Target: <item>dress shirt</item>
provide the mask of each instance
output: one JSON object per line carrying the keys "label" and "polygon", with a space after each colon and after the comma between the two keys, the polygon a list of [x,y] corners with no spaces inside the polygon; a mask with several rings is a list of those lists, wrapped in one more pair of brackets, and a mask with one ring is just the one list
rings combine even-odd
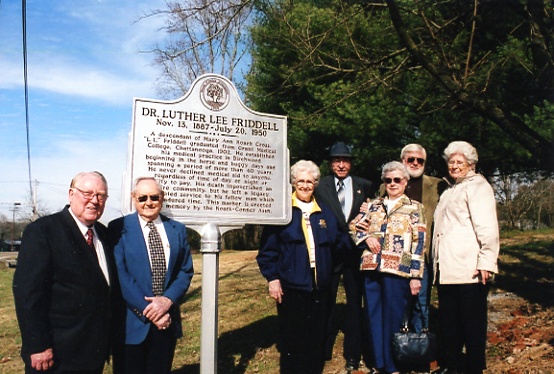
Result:
{"label": "dress shirt", "polygon": [[[352,209],[353,199],[353,190],[352,179],[349,175],[341,181],[344,183],[345,197],[345,205],[343,213],[344,215],[346,220],[348,221],[349,216]],[[339,179],[335,176],[334,180],[335,184],[335,189],[338,194],[338,185]]]}
{"label": "dress shirt", "polygon": [[301,209],[303,217],[304,223],[305,221],[309,242],[305,244],[307,244],[310,261],[311,268],[315,268],[316,263],[315,248],[315,244],[312,227],[311,228],[310,216],[313,210],[313,200],[308,203],[301,201],[297,199],[297,206]]}
{"label": "dress shirt", "polygon": [[[162,241],[166,266],[166,270],[169,262],[170,251],[170,247],[168,238],[163,224],[159,215],[155,220],[151,221],[154,223]],[[150,266],[152,266],[152,260],[150,256],[149,239],[149,234],[150,230],[147,225],[148,221],[144,220],[140,215],[138,217],[143,234],[146,245],[148,249],[149,258],[150,262]]]}
{"label": "dress shirt", "polygon": [[99,265],[103,273],[108,285],[110,285],[109,275],[107,261],[105,256],[104,249],[102,243],[98,238],[98,236],[94,226],[89,227],[77,219],[76,215],[72,211],[70,206],[69,211],[72,216],[77,224],[86,241],[87,237],[87,232],[90,227],[93,231],[93,243]]}

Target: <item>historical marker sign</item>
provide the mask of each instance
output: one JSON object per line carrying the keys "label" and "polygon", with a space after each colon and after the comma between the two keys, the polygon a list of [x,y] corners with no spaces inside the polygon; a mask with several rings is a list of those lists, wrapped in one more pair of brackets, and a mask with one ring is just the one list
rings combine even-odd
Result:
{"label": "historical marker sign", "polygon": [[[161,182],[166,196],[164,212],[177,220],[197,226],[207,223],[230,225],[243,225],[248,223],[269,224],[280,224],[290,222],[290,193],[286,117],[255,112],[247,108],[241,101],[233,84],[222,75],[208,74],[198,78],[184,97],[175,101],[161,101],[138,98],[134,100],[133,123],[129,151],[129,173],[126,183],[128,197],[134,179],[140,176],[152,176]],[[125,203],[124,212],[133,210],[130,197]]]}

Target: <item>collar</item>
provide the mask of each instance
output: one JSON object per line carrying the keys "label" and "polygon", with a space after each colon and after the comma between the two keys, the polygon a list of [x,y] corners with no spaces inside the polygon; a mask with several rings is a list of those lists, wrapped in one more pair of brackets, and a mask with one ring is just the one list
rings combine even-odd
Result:
{"label": "collar", "polygon": [[342,181],[345,185],[349,184],[352,179],[350,175],[348,175],[348,176],[342,179],[340,179],[335,176],[334,177],[334,186],[336,187],[339,181]]}
{"label": "collar", "polygon": [[455,180],[449,177],[445,177],[443,178],[448,184],[451,187],[458,184],[462,183],[478,175],[474,170],[469,170],[467,174],[463,177],[459,178]]}
{"label": "collar", "polygon": [[94,225],[90,226],[90,227],[86,225],[77,218],[74,213],[71,209],[71,206],[69,206],[68,210],[72,217],[77,224],[80,231],[85,236],[89,228],[93,229],[94,234],[96,237],[96,232],[94,228]]}
{"label": "collar", "polygon": [[[317,212],[321,211],[321,209],[317,203],[316,199],[312,195],[312,200],[313,204],[311,213]],[[296,191],[294,191],[292,195],[292,206],[300,209],[298,204],[299,200],[296,195]]]}
{"label": "collar", "polygon": [[[396,205],[400,204],[403,205],[410,205],[412,204],[412,200],[407,196],[404,194],[403,194],[397,199],[396,200]],[[388,199],[387,195],[383,197],[381,197],[375,200],[374,201],[372,204],[377,204],[384,205],[385,201],[385,199]]]}
{"label": "collar", "polygon": [[[139,223],[141,228],[145,228],[149,222],[144,219],[137,213],[138,219],[139,219]],[[158,217],[152,221],[156,226],[161,225],[162,223],[162,221],[160,215],[158,215]]]}

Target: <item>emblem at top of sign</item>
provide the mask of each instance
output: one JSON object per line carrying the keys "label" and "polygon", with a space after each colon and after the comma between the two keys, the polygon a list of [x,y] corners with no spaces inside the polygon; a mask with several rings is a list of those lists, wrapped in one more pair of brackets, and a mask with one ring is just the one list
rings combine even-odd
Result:
{"label": "emblem at top of sign", "polygon": [[216,78],[210,78],[203,82],[200,89],[200,98],[204,106],[209,109],[215,111],[220,111],[224,109],[229,103],[230,99],[230,94],[229,89],[226,84],[222,79]]}

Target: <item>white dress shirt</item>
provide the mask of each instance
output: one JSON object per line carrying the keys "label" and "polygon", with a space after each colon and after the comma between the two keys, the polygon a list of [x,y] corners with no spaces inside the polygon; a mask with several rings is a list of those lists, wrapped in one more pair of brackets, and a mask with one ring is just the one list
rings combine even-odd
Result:
{"label": "white dress shirt", "polygon": [[[110,284],[109,275],[107,261],[105,255],[104,249],[102,243],[98,238],[98,236],[94,226],[90,227],[93,231],[93,243],[99,265],[109,286]],[[69,211],[72,216],[73,217],[85,239],[87,239],[87,232],[89,227],[77,219],[76,215],[72,211],[70,206]]]}
{"label": "white dress shirt", "polygon": [[[155,220],[151,221],[154,223],[162,241],[166,266],[166,271],[168,266],[170,253],[170,246],[166,232],[160,216],[158,216]],[[150,230],[147,225],[149,223],[139,215],[138,217],[148,251],[150,263],[152,267],[152,260],[150,256],[149,239],[148,240]]]}
{"label": "white dress shirt", "polygon": [[[353,201],[353,188],[352,177],[348,176],[341,181],[344,183],[345,195],[345,204],[343,213],[347,222],[349,217],[352,209]],[[335,176],[334,180],[335,184],[335,189],[338,194],[338,185],[339,179]]]}

